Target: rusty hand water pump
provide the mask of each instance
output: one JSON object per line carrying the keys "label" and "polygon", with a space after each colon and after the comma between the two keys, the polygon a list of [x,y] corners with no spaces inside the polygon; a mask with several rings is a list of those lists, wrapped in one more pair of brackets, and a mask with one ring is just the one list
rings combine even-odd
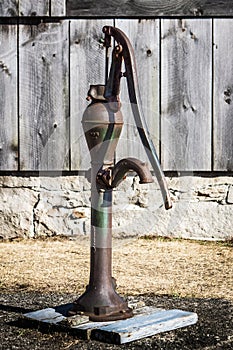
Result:
{"label": "rusty hand water pump", "polygon": [[[129,40],[123,32],[115,27],[105,26],[104,29],[106,51],[111,45],[111,36],[115,39],[117,44],[113,50],[110,72],[105,85],[91,85],[88,94],[88,98],[91,102],[84,112],[82,123],[91,157],[91,245],[90,268],[90,280],[85,292],[74,302],[69,315],[84,313],[93,321],[106,321],[130,318],[133,314],[126,302],[115,291],[115,282],[112,276],[112,191],[123,179],[129,170],[134,170],[138,175],[141,183],[151,183],[153,179],[146,163],[134,158],[124,158],[114,165],[114,155],[123,124],[123,117],[120,110],[121,106],[119,95],[120,91],[120,79],[126,76],[130,103],[135,121],[141,140],[159,183],[166,210],[172,206],[164,175],[162,170],[142,112],[138,87],[134,53]],[[125,74],[121,72],[123,59],[125,66]]]}

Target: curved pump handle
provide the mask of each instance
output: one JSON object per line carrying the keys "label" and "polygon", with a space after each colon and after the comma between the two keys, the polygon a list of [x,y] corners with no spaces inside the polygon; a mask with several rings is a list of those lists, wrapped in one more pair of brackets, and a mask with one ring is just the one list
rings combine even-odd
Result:
{"label": "curved pump handle", "polygon": [[105,34],[106,40],[109,43],[111,35],[115,39],[118,44],[118,49],[119,53],[115,55],[116,61],[112,65],[106,87],[106,92],[105,97],[110,99],[109,103],[113,101],[115,94],[116,98],[115,102],[119,103],[118,99],[119,89],[119,83],[116,91],[112,91],[114,85],[113,81],[116,77],[120,82],[120,77],[116,75],[119,70],[119,66],[121,65],[122,59],[124,59],[126,72],[125,73],[127,81],[128,90],[130,102],[135,122],[142,142],[148,157],[150,161],[158,181],[161,190],[164,203],[166,209],[172,208],[172,204],[166,181],[165,177],[160,165],[156,150],[150,135],[145,118],[143,114],[137,76],[134,52],[130,42],[126,35],[120,29],[110,26],[106,26],[102,28]]}

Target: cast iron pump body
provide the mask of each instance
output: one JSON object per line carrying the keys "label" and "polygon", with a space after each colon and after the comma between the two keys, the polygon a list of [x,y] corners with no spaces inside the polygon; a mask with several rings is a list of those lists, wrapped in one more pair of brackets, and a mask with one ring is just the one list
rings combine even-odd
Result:
{"label": "cast iron pump body", "polygon": [[[69,314],[83,313],[89,316],[90,320],[97,321],[106,321],[130,318],[133,314],[127,303],[117,294],[115,282],[112,276],[112,191],[123,179],[129,170],[133,170],[139,175],[140,183],[149,183],[154,181],[146,163],[134,158],[124,158],[114,165],[114,155],[123,125],[123,117],[120,109],[121,105],[119,96],[121,77],[126,76],[130,102],[136,125],[142,142],[159,183],[166,210],[172,206],[164,175],[162,170],[142,112],[137,79],[135,60],[133,50],[129,40],[123,32],[115,27],[106,26],[102,29],[105,34],[105,45],[107,49],[111,46],[111,36],[118,42],[112,53],[112,61],[109,76],[105,85],[91,85],[88,94],[88,98],[91,102],[84,112],[82,123],[91,157],[91,241],[90,274],[89,284],[84,293],[74,302],[73,307]],[[123,59],[125,64],[125,74],[121,72]]]}

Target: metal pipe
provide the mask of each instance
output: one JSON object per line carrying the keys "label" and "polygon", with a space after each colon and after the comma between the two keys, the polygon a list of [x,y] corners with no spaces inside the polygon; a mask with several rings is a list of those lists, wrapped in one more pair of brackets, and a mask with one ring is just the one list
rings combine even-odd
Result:
{"label": "metal pipe", "polygon": [[99,163],[94,162],[92,166],[91,208],[91,238],[90,261],[90,271],[89,284],[87,287],[85,292],[75,301],[72,310],[68,313],[71,315],[82,312],[89,316],[91,321],[106,321],[129,318],[133,315],[131,310],[126,302],[119,296],[115,290],[115,285],[112,276],[112,189],[101,189],[96,180],[99,169]]}
{"label": "metal pipe", "polygon": [[89,284],[83,294],[74,302],[72,310],[68,313],[71,315],[82,312],[89,316],[92,321],[106,321],[129,318],[133,315],[131,310],[128,305],[116,292],[112,276],[112,188],[106,185],[106,181],[101,181],[100,174],[104,174],[107,169],[111,169],[114,164],[114,154],[121,131],[123,123],[122,113],[119,110],[114,112],[103,96],[103,85],[91,86],[88,94],[93,102],[89,105],[84,113],[82,123],[91,157],[91,236],[90,259],[90,271]]}

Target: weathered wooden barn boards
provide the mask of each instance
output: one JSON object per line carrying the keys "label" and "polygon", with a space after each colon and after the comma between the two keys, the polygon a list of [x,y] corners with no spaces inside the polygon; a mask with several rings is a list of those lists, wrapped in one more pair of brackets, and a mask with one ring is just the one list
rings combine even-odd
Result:
{"label": "weathered wooden barn boards", "polygon": [[[233,171],[233,129],[232,106],[233,80],[232,57],[233,43],[232,34],[233,18],[215,18],[221,16],[229,17],[233,15],[233,5],[231,1],[146,1],[136,0],[128,2],[100,1],[97,8],[94,1],[48,0],[33,1],[25,0],[14,1],[9,0],[0,3],[0,79],[1,83],[0,104],[0,170],[7,171],[85,170],[89,168],[89,155],[83,135],[81,124],[82,113],[87,105],[85,98],[90,84],[104,83],[105,73],[105,51],[103,45],[102,27],[106,24],[118,26],[129,36],[135,50],[139,80],[144,112],[153,138],[160,156],[164,170],[197,171]],[[127,156],[135,156],[146,160],[128,104],[128,94],[125,82],[122,81],[122,100],[125,125],[116,155],[117,159]]]}
{"label": "weathered wooden barn boards", "polygon": [[214,160],[214,170],[233,170],[233,111],[232,107],[233,99],[232,101],[233,93],[233,66],[232,62],[233,52],[233,38],[232,40],[233,23],[233,19],[216,19],[214,23],[214,70],[214,94],[213,98],[214,104],[214,122],[213,126],[214,138],[214,148],[213,152]]}
{"label": "weathered wooden barn boards", "polygon": [[139,17],[169,16],[229,16],[233,14],[232,0],[225,0],[221,1],[215,0],[160,0],[137,0],[127,1],[123,0],[119,1],[109,0],[104,0],[98,1],[98,6],[95,1],[85,0],[67,0],[67,16],[76,16],[101,17],[105,16],[118,17],[124,17],[128,18],[133,16],[138,18]]}
{"label": "weathered wooden barn boards", "polygon": [[106,24],[113,25],[113,20],[72,20],[70,23],[70,88],[71,108],[70,112],[71,134],[71,170],[88,169],[90,166],[90,155],[86,145],[86,142],[81,124],[82,114],[88,104],[86,98],[90,83],[91,84],[105,84],[105,50],[101,38],[103,38],[102,27]]}
{"label": "weathered wooden barn boards", "polygon": [[68,29],[68,20],[61,23],[43,23],[39,25],[27,25],[19,26],[19,103],[20,169],[23,170],[56,170],[69,169],[69,102],[68,83],[69,65],[68,48],[69,44]]}
{"label": "weathered wooden barn boards", "polygon": [[17,25],[8,25],[0,25],[0,80],[1,87],[0,96],[0,119],[1,123],[0,132],[0,169],[7,170],[18,170],[18,126],[17,122],[18,118],[17,109],[17,40]]}
{"label": "weathered wooden barn boards", "polygon": [[180,19],[176,20],[162,20],[161,47],[161,64],[162,68],[161,75],[161,124],[161,151],[163,164],[166,169],[170,169],[211,170],[211,102],[212,80],[212,22],[208,19]]}

